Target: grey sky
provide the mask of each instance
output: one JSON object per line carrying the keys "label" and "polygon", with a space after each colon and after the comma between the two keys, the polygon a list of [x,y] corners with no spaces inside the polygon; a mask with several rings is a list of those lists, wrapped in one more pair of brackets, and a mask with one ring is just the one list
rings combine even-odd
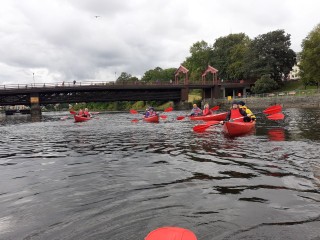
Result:
{"label": "grey sky", "polygon": [[320,23],[320,1],[314,0],[213,0],[128,0],[121,1],[114,0],[2,0],[0,11],[0,84],[27,83],[33,83],[33,72],[37,83],[45,82],[78,81],[113,81],[122,71],[140,77],[148,70],[158,66],[163,68],[176,67],[189,55],[189,49],[193,43],[204,40],[210,44],[214,43],[216,38],[230,34],[243,32],[253,38],[260,34],[279,29],[284,29],[286,33],[291,34],[292,48],[296,51],[300,51],[302,41],[316,24]]}

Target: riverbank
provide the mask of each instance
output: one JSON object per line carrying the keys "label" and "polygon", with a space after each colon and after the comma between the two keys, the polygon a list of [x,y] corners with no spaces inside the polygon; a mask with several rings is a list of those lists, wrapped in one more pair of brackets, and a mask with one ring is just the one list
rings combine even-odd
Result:
{"label": "riverbank", "polygon": [[[250,108],[265,108],[271,105],[279,104],[283,106],[283,108],[320,108],[320,94],[314,94],[316,95],[306,96],[286,96],[268,97],[258,98],[260,97],[255,97],[241,98],[241,100],[245,102]],[[213,106],[218,105],[222,107],[227,106],[229,106],[231,101],[229,101],[226,99],[212,99],[214,100],[210,101],[210,105]]]}

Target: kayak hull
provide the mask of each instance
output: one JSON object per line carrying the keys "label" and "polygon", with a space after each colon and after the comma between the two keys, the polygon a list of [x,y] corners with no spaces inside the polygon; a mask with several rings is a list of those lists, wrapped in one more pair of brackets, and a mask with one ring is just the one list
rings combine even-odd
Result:
{"label": "kayak hull", "polygon": [[154,123],[158,123],[159,121],[159,117],[157,114],[156,116],[146,117],[148,118],[144,118],[142,119],[146,122]]}
{"label": "kayak hull", "polygon": [[209,115],[203,116],[189,116],[190,120],[195,120],[212,121],[222,121],[226,119],[228,112],[224,112],[222,113]]}
{"label": "kayak hull", "polygon": [[223,126],[223,132],[227,135],[232,137],[237,136],[248,134],[252,132],[255,128],[255,121],[251,121],[253,122],[225,122]]}
{"label": "kayak hull", "polygon": [[76,115],[74,115],[75,122],[83,122],[87,121],[91,119],[90,117],[84,117]]}

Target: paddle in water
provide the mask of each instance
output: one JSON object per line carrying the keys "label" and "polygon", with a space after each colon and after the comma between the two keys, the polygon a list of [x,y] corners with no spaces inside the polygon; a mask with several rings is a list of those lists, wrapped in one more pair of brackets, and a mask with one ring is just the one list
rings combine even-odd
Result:
{"label": "paddle in water", "polygon": [[163,228],[159,228],[152,231],[145,237],[145,240],[197,240],[197,239],[194,233],[191,231],[187,229],[176,227],[161,227]]}
{"label": "paddle in water", "polygon": [[[268,119],[273,120],[280,120],[284,119],[284,115],[281,113],[278,112],[282,111],[282,106],[278,105],[274,105],[265,109],[263,112],[259,112],[255,114],[265,113],[263,114],[269,114],[267,117]],[[213,125],[216,125],[220,123],[219,121],[213,121],[209,122],[205,123],[207,124],[203,124],[197,125],[193,127],[193,131],[198,132],[203,132],[208,128]],[[242,117],[238,118],[229,120],[232,121],[237,119],[244,118]]]}

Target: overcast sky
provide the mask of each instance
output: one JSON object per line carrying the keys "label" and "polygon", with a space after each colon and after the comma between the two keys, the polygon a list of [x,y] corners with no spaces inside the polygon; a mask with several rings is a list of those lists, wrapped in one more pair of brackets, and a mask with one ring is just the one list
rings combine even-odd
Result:
{"label": "overcast sky", "polygon": [[145,72],[158,66],[162,68],[177,67],[189,56],[189,49],[193,43],[203,40],[212,45],[217,38],[233,33],[245,33],[251,38],[278,29],[283,29],[291,35],[292,49],[296,51],[301,51],[301,42],[307,35],[320,21],[320,0],[158,0],[16,0],[1,0],[0,11],[0,84],[33,83],[33,72],[35,83],[71,81],[113,81],[122,72],[126,72],[140,78]]}

